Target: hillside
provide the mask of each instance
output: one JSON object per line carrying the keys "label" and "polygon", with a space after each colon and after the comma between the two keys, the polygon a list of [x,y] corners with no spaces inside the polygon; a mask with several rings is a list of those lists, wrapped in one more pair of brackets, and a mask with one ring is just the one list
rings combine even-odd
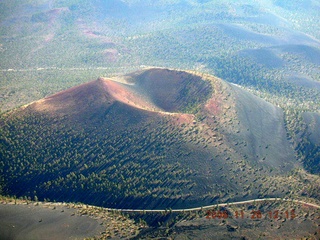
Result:
{"label": "hillside", "polygon": [[256,97],[242,89],[212,76],[173,70],[154,68],[111,79],[103,78],[74,87],[4,114],[1,117],[0,154],[2,194],[34,197],[58,201],[79,202],[107,207],[126,208],[183,208],[209,204],[217,202],[268,196],[283,196],[305,194],[304,189],[312,189],[307,196],[317,198],[318,188],[311,183],[304,183],[294,169],[300,166],[287,139],[282,110]]}

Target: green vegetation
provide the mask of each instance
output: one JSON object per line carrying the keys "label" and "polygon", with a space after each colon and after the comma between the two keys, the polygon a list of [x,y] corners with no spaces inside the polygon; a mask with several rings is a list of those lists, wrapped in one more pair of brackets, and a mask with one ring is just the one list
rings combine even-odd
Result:
{"label": "green vegetation", "polygon": [[[1,161],[2,169],[1,175],[12,180],[7,182],[4,187],[5,191],[13,195],[21,195],[23,189],[23,195],[36,195],[41,199],[50,194],[54,200],[89,202],[98,205],[105,203],[110,207],[121,206],[121,202],[131,196],[142,197],[152,197],[151,193],[158,197],[162,196],[165,198],[173,195],[174,189],[169,188],[173,181],[177,181],[185,179],[188,173],[179,168],[179,164],[170,164],[162,161],[163,157],[162,149],[169,151],[170,146],[176,139],[173,129],[163,129],[159,123],[154,123],[157,127],[155,132],[145,133],[148,137],[139,140],[139,128],[125,129],[120,132],[114,132],[118,125],[114,119],[105,119],[109,124],[105,126],[105,131],[101,132],[101,128],[89,125],[75,129],[74,126],[64,123],[55,123],[53,119],[33,115],[16,119],[8,125],[2,128],[5,138],[2,138],[1,159],[16,159],[12,162]],[[157,185],[161,186],[162,182],[169,185],[157,189],[153,187]],[[179,185],[189,185],[189,181],[184,180]],[[157,142],[153,144],[155,136],[158,136]],[[175,198],[183,193],[176,192]],[[144,125],[142,129],[149,127]],[[19,131],[22,135],[18,136]]]}

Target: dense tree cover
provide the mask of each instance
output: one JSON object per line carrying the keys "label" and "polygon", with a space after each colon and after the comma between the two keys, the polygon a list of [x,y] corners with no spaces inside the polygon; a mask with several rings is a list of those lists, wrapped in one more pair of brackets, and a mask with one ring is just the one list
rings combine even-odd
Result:
{"label": "dense tree cover", "polygon": [[[168,148],[166,152],[170,152],[170,147],[176,140],[178,136],[172,129],[163,130],[158,124],[156,132],[147,134],[143,140],[139,139],[138,129],[125,129],[118,135],[113,135],[112,129],[101,132],[93,126],[86,126],[86,129],[75,129],[71,127],[40,116],[29,116],[16,119],[8,125],[3,126],[1,137],[1,176],[7,180],[3,187],[5,192],[14,195],[36,195],[41,199],[50,196],[50,199],[87,202],[94,200],[94,204],[102,205],[105,201],[110,206],[121,206],[121,202],[132,196],[144,198],[148,196],[152,199],[154,195],[161,198],[175,198],[187,194],[167,187],[174,183],[180,186],[192,184],[186,177],[191,174],[180,168],[178,163],[169,163],[162,160],[164,158],[162,148]],[[163,187],[156,189],[154,185]],[[157,135],[157,142],[153,141]],[[145,153],[142,158],[141,152]]]}

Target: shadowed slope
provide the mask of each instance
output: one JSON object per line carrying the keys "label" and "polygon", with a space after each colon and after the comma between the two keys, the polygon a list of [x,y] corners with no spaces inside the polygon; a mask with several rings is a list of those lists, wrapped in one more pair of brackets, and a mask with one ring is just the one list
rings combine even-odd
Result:
{"label": "shadowed slope", "polygon": [[298,151],[302,155],[304,159],[303,163],[305,168],[310,172],[316,174],[320,174],[320,113],[306,112],[302,114],[303,120],[305,124],[306,128],[304,133],[299,140]]}
{"label": "shadowed slope", "polygon": [[142,92],[157,106],[167,112],[184,112],[192,109],[198,105],[205,102],[210,96],[212,90],[209,82],[204,81],[198,76],[181,71],[174,71],[163,69],[152,69],[144,72],[130,81],[134,81],[137,88]]}
{"label": "shadowed slope", "polygon": [[231,85],[236,97],[236,106],[238,114],[238,118],[240,119],[240,132],[233,135],[238,142],[242,141],[246,141],[246,146],[241,146],[241,151],[246,155],[249,160],[266,164],[272,167],[290,170],[295,163],[295,159],[294,152],[286,137],[286,130],[284,124],[284,120],[283,111],[279,108],[253,95],[247,93],[237,86]]}

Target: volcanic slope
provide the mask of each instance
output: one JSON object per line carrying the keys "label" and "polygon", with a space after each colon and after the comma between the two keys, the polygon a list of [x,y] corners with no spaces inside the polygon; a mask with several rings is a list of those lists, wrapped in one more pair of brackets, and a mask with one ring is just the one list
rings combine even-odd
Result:
{"label": "volcanic slope", "polygon": [[286,138],[282,110],[264,101],[237,87],[212,76],[198,74],[190,72],[153,68],[113,79],[101,78],[95,81],[80,85],[22,107],[2,115],[0,122],[1,127],[0,144],[1,184],[2,194],[34,197],[58,201],[81,202],[108,207],[127,208],[182,208],[210,204],[220,201],[237,200],[268,196],[284,196],[289,192],[299,194],[303,183],[288,177],[288,172],[299,165],[294,156],[294,152]]}

